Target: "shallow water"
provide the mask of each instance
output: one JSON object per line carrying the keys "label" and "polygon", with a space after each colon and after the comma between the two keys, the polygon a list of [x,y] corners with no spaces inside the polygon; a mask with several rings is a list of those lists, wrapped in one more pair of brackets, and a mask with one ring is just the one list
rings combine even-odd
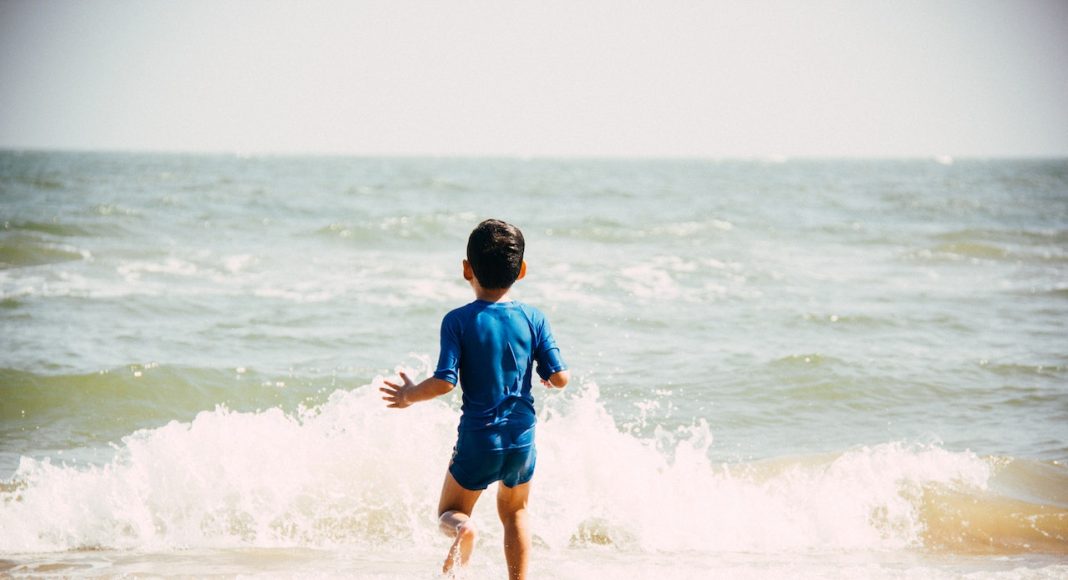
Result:
{"label": "shallow water", "polygon": [[[402,366],[424,373],[435,357],[440,316],[472,298],[459,273],[466,234],[483,217],[501,217],[524,229],[530,273],[514,294],[546,311],[577,381],[564,392],[539,392],[539,464],[533,509],[538,576],[569,578],[610,571],[622,577],[704,577],[710,569],[735,577],[1057,577],[1068,574],[1068,358],[1063,347],[1068,316],[1068,162],[1062,160],[700,161],[300,158],[7,152],[0,154],[0,553],[12,574],[349,574],[381,578],[432,575],[446,546],[431,517],[458,419],[456,395],[400,412],[383,409],[372,386]],[[475,510],[484,530],[472,577],[500,577],[499,533],[489,497]]]}

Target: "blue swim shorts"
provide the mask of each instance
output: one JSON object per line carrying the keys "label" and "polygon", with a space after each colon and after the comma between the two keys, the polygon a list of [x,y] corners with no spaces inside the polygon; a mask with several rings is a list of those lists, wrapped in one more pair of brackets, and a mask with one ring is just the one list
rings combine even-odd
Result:
{"label": "blue swim shorts", "polygon": [[463,445],[463,438],[461,438],[454,450],[448,470],[462,487],[469,490],[485,490],[492,482],[501,481],[506,487],[513,487],[529,482],[533,476],[536,462],[536,450],[534,444],[518,449],[499,451],[490,451],[474,449]]}

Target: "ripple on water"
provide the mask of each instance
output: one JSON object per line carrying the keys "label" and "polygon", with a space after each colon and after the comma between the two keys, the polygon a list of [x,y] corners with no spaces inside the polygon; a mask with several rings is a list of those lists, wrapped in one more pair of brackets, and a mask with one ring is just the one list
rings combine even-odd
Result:
{"label": "ripple on water", "polygon": [[0,269],[27,267],[81,260],[89,258],[90,252],[69,245],[57,244],[42,240],[34,236],[16,235],[0,240]]}

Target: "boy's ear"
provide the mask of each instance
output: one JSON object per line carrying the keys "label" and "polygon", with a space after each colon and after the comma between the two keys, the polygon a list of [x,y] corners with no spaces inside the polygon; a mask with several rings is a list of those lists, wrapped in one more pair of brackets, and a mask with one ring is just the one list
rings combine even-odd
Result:
{"label": "boy's ear", "polygon": [[517,278],[517,280],[523,279],[525,277],[527,269],[527,264],[525,260],[524,259],[521,263],[519,274]]}
{"label": "boy's ear", "polygon": [[471,281],[474,277],[473,270],[468,260],[464,259],[463,262],[463,278],[467,281]]}

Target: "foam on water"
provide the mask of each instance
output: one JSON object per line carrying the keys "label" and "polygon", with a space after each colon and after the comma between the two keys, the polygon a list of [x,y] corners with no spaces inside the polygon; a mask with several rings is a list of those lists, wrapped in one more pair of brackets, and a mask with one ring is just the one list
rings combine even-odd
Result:
{"label": "foam on water", "polygon": [[[323,405],[287,413],[277,407],[255,412],[235,412],[223,407],[199,413],[191,422],[175,422],[126,435],[108,463],[87,467],[23,458],[14,476],[0,487],[0,552],[41,552],[91,549],[133,549],[144,550],[361,546],[368,549],[386,549],[412,543],[431,545],[438,537],[434,517],[437,494],[455,435],[456,411],[439,400],[400,411],[385,409],[374,384],[351,390],[336,390]],[[983,499],[996,467],[991,460],[935,447],[890,443],[826,456],[791,458],[753,463],[716,464],[707,459],[713,431],[704,421],[673,432],[659,429],[652,438],[640,438],[619,429],[598,398],[598,387],[591,383],[571,393],[547,393],[538,432],[539,465],[531,516],[537,544],[553,550],[604,545],[628,552],[760,553],[893,550],[923,547],[929,527],[931,493]],[[484,500],[475,511],[488,542],[500,542],[491,500]],[[1065,512],[1046,511],[1046,532],[1064,533]]]}

